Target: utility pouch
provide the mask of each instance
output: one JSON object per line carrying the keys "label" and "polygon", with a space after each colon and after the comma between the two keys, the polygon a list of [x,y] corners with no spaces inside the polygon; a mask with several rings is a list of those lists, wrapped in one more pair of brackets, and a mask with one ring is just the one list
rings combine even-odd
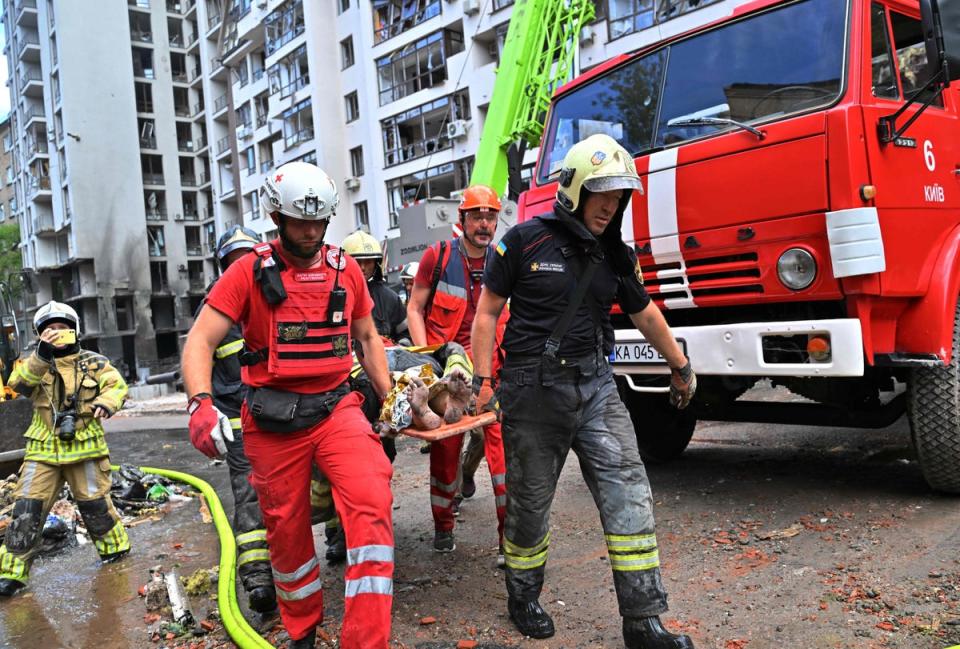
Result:
{"label": "utility pouch", "polygon": [[258,257],[254,264],[254,279],[259,284],[262,294],[269,305],[276,305],[281,303],[288,297],[281,276],[283,265],[274,254],[272,246],[268,243],[261,243],[253,248]]}
{"label": "utility pouch", "polygon": [[309,429],[321,422],[331,413],[342,398],[350,393],[349,383],[345,382],[332,391],[319,394],[301,394],[263,387],[249,389],[247,400],[248,408],[258,427],[264,431],[280,433],[288,433]]}

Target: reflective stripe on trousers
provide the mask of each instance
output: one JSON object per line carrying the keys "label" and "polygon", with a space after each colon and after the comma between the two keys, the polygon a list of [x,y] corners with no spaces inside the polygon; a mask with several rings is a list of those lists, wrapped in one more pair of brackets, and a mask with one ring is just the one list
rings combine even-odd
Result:
{"label": "reflective stripe on trousers", "polygon": [[658,615],[666,611],[666,594],[661,581],[649,483],[637,450],[634,427],[618,394],[608,364],[582,371],[575,366],[555,373],[550,387],[540,384],[539,366],[511,368],[508,357],[499,395],[503,414],[503,438],[507,461],[506,475],[508,491],[505,543],[507,588],[511,597],[525,601],[538,598],[542,589],[549,533],[549,514],[560,473],[571,448],[577,454],[581,471],[601,515],[621,616],[639,617]]}

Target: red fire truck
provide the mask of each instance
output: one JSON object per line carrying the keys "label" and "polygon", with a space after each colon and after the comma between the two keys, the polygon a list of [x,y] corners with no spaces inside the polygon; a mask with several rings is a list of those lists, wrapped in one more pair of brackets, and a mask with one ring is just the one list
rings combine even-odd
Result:
{"label": "red fire truck", "polygon": [[[661,306],[701,379],[695,408],[681,412],[670,409],[663,393],[665,366],[625,317],[619,316],[615,362],[622,393],[637,423],[639,445],[645,457],[664,460],[676,456],[687,446],[698,418],[869,427],[887,426],[906,411],[922,473],[934,489],[960,493],[960,84],[949,84],[960,75],[960,1],[932,0],[761,0],[740,6],[729,17],[602,64],[561,87],[552,100],[532,187],[520,198],[520,219],[551,210],[562,157],[573,143],[596,132],[610,134],[634,154],[645,192],[633,198],[622,228],[625,240],[634,242],[648,291]],[[764,377],[817,403],[745,402],[737,398]]]}

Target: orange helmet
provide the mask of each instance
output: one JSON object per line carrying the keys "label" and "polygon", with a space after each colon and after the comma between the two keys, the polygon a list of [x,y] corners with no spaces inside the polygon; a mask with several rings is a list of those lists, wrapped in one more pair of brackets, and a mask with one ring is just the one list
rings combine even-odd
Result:
{"label": "orange helmet", "polygon": [[470,186],[464,191],[461,202],[458,209],[461,216],[467,211],[480,209],[499,212],[501,208],[501,203],[495,190],[487,186],[478,184]]}

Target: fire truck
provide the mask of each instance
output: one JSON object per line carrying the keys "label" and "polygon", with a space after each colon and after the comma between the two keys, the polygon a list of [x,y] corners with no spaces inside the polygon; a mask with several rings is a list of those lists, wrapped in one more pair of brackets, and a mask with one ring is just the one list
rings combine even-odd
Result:
{"label": "fire truck", "polygon": [[[639,446],[645,457],[663,461],[678,456],[689,443],[698,418],[879,428],[907,413],[918,463],[931,488],[960,493],[960,83],[960,74],[960,5],[954,0],[760,0],[740,5],[730,16],[599,65],[559,88],[552,98],[532,187],[519,197],[519,220],[552,210],[563,155],[573,143],[596,132],[611,135],[634,154],[645,192],[635,195],[624,218],[623,235],[636,248],[648,292],[661,307],[701,379],[694,408],[672,411],[664,394],[667,370],[662,359],[622,314],[614,316],[617,329],[614,362],[621,393],[636,422]],[[739,398],[762,378],[807,398],[803,403],[748,401]]]}

